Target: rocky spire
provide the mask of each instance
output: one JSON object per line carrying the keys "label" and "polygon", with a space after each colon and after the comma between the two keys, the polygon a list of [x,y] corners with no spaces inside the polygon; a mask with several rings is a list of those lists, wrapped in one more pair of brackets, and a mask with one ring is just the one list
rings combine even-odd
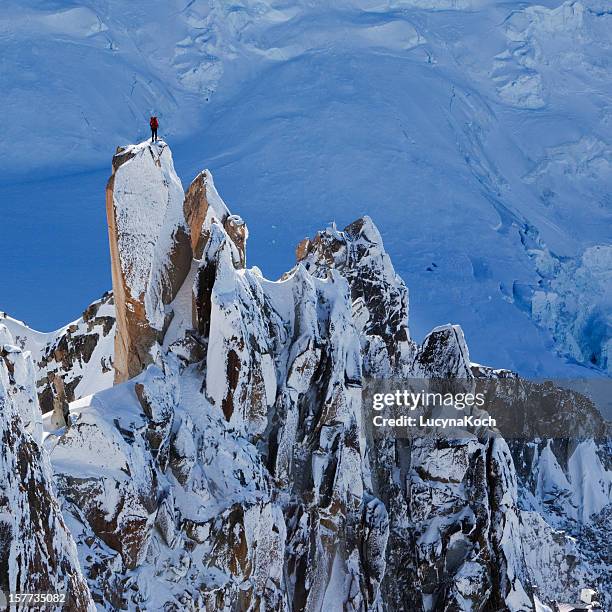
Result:
{"label": "rocky spire", "polygon": [[190,231],[183,212],[184,193],[179,179],[175,172],[171,152],[163,141],[119,148],[113,159],[113,172],[106,187],[106,208],[108,223],[114,297],[117,320],[114,362],[116,383],[133,377],[154,361],[172,315],[171,304],[189,271],[192,259]]}
{"label": "rocky spire", "polygon": [[198,174],[192,182],[185,196],[184,213],[190,228],[192,249],[195,259],[201,260],[205,246],[210,237],[211,228],[212,224],[217,223],[223,227],[229,240],[232,250],[232,259],[236,268],[244,268],[246,264],[246,241],[248,237],[248,229],[240,216],[231,214],[215,187],[212,175],[209,171],[205,170]]}
{"label": "rocky spire", "polygon": [[414,345],[410,339],[408,324],[408,289],[400,277],[396,274],[388,254],[386,253],[380,233],[370,218],[366,216],[355,221],[340,231],[333,225],[317,233],[313,239],[305,238],[296,249],[297,261],[316,277],[325,278],[331,269],[336,270],[349,281],[354,319],[359,329],[364,357],[364,365],[367,372],[373,375],[390,375],[389,364],[396,373],[400,373],[404,363],[408,362],[414,350]]}

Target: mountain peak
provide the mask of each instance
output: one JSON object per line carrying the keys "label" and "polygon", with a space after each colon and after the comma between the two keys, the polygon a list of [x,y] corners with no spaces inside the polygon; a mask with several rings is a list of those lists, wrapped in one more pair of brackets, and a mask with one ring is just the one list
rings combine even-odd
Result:
{"label": "mountain peak", "polygon": [[115,367],[117,380],[126,380],[136,375],[148,364],[152,362],[154,346],[163,340],[163,332],[169,321],[166,307],[175,297],[190,268],[192,257],[190,233],[183,211],[184,191],[175,170],[170,149],[165,143],[143,143],[120,148],[113,158],[113,172],[106,187],[106,209],[109,231],[113,287],[117,316],[118,332],[116,338]]}

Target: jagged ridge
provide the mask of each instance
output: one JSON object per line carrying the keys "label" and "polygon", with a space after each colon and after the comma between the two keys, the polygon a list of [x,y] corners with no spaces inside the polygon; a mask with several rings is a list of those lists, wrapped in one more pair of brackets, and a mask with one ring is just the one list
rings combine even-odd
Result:
{"label": "jagged ridge", "polygon": [[[71,403],[66,428],[46,418],[52,431],[46,438],[62,507],[94,600],[101,608],[152,609],[256,609],[531,610],[537,593],[545,600],[568,595],[574,584],[549,583],[542,557],[525,550],[535,540],[550,541],[546,551],[562,564],[575,555],[564,535],[553,532],[541,507],[521,511],[519,491],[530,490],[520,479],[508,444],[486,432],[463,441],[372,439],[362,418],[361,387],[364,377],[423,376],[468,381],[497,373],[472,366],[460,327],[447,325],[436,329],[418,346],[408,332],[408,292],[385,253],[380,235],[370,219],[360,219],[341,232],[332,227],[298,246],[298,265],[277,282],[265,280],[256,268],[246,270],[246,224],[230,212],[216,192],[210,172],[199,173],[185,195],[173,167],[169,148],[164,142],[123,147],[115,156],[107,196],[116,324],[114,362],[116,386]],[[61,367],[57,376],[71,380],[81,342],[73,342]],[[113,323],[108,314],[84,317],[90,331],[100,325],[109,333]],[[109,361],[105,358],[85,360],[83,380]],[[575,576],[593,569],[580,561],[571,566]],[[37,419],[35,410],[21,417],[22,428]],[[51,346],[69,342],[65,331]],[[42,483],[41,490],[56,499],[50,487]]]}

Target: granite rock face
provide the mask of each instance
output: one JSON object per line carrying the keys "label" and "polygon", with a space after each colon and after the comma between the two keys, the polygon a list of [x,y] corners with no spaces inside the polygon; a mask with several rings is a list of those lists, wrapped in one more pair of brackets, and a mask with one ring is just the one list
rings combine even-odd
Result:
{"label": "granite rock face", "polygon": [[170,149],[161,141],[120,148],[113,159],[113,172],[106,187],[106,203],[117,328],[114,359],[116,381],[120,382],[133,377],[154,360],[156,349],[161,342],[173,311],[167,308],[174,299],[188,272],[192,261],[191,238],[183,210],[184,193],[180,181],[175,173]]}

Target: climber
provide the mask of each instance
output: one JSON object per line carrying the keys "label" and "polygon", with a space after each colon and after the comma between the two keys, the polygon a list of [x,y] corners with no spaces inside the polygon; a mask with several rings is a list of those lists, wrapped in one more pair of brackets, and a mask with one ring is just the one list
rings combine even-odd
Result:
{"label": "climber", "polygon": [[159,125],[159,124],[158,120],[156,116],[151,116],[150,119],[150,125],[152,137],[151,138],[151,142],[158,141],[157,132]]}

